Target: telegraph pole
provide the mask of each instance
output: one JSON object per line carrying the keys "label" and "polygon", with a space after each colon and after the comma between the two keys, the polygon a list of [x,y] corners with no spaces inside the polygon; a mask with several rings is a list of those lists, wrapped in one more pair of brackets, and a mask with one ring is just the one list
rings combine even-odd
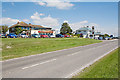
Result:
{"label": "telegraph pole", "polygon": [[94,26],[92,26],[92,30],[93,40],[95,36],[94,33]]}

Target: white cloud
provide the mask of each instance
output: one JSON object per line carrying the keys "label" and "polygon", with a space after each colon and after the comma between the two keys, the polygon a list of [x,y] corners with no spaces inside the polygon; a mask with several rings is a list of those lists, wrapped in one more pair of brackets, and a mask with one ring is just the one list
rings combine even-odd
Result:
{"label": "white cloud", "polygon": [[65,2],[60,0],[53,0],[55,1],[51,0],[42,0],[41,2],[37,2],[39,5],[44,6],[51,7],[55,7],[59,9],[68,9],[74,6],[75,5],[69,2]]}
{"label": "white cloud", "polygon": [[16,19],[8,18],[0,18],[0,22],[2,22],[1,26],[2,25],[6,25],[11,26],[11,25],[16,23],[20,20]]}
{"label": "white cloud", "polygon": [[24,22],[30,22],[30,20],[28,19],[23,19]]}
{"label": "white cloud", "polygon": [[67,19],[66,21],[65,19],[64,23],[68,23]]}
{"label": "white cloud", "polygon": [[40,16],[44,16],[44,14],[42,13],[40,13]]}
{"label": "white cloud", "polygon": [[42,2],[38,2],[36,3],[42,6],[46,5],[46,3]]}
{"label": "white cloud", "polygon": [[37,12],[35,13],[31,16],[32,21],[36,24],[47,26],[52,27],[59,26],[58,19],[54,18],[53,18],[50,16],[42,18],[40,17],[41,15]]}
{"label": "white cloud", "polygon": [[87,26],[88,25],[88,21],[87,20],[83,21],[74,23],[72,23],[70,25],[73,30],[79,29],[80,27]]}

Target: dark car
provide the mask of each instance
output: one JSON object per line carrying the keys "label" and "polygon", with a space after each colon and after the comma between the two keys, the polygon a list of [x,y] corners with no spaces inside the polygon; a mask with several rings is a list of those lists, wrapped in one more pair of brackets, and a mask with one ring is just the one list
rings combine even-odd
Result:
{"label": "dark car", "polygon": [[59,38],[63,38],[65,36],[61,34],[56,34],[56,37]]}
{"label": "dark car", "polygon": [[7,37],[12,38],[17,38],[17,35],[13,33],[11,33],[7,35],[9,36]]}
{"label": "dark car", "polygon": [[2,39],[3,38],[7,38],[7,35],[5,34],[1,34]]}
{"label": "dark car", "polygon": [[32,37],[37,38],[39,38],[42,37],[38,34],[32,34]]}

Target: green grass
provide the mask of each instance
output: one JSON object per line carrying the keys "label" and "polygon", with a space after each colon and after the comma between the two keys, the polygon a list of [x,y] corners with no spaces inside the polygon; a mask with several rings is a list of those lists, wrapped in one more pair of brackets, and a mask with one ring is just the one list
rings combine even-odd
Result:
{"label": "green grass", "polygon": [[86,68],[77,75],[72,78],[118,78],[118,49],[116,49],[116,50],[112,52],[98,61],[92,65],[90,67]]}
{"label": "green grass", "polygon": [[39,54],[41,53],[53,51],[63,49],[69,48],[73,47],[86,45],[100,42],[102,41],[90,39],[74,38],[40,38],[36,39],[34,38],[30,39],[18,38],[15,39],[9,38],[7,39],[2,39],[2,60],[3,60],[19,57],[26,56],[30,55]]}

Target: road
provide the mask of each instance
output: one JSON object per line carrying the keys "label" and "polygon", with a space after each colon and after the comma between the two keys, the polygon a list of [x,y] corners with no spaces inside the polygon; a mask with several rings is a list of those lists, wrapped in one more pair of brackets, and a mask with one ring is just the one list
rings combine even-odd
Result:
{"label": "road", "polygon": [[14,59],[9,60],[5,61],[2,62],[2,71],[3,69],[2,76],[4,78],[67,78],[71,77],[77,72],[84,68],[87,64],[88,65],[96,60],[97,60],[117,47],[118,47],[118,40],[110,40],[108,41],[104,41],[100,43],[97,43],[84,46],[81,46],[73,48],[67,49],[56,51],[46,53],[42,54],[34,55],[26,57],[25,57]]}

